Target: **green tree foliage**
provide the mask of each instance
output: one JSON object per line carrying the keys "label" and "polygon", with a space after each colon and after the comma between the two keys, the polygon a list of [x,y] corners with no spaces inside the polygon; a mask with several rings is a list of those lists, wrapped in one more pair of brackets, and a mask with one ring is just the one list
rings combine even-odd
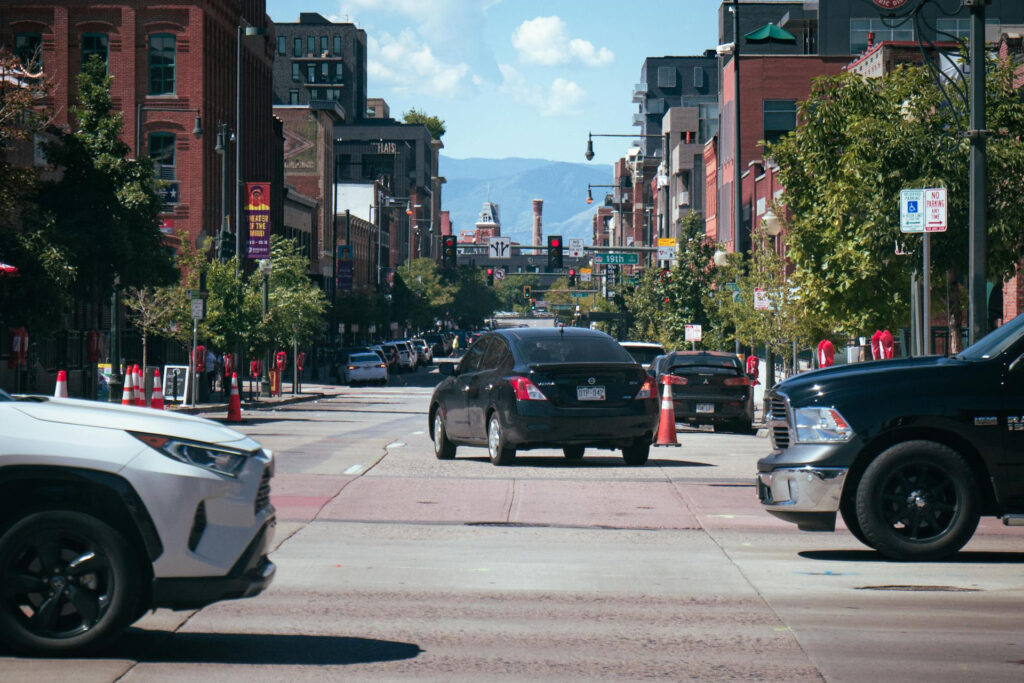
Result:
{"label": "green tree foliage", "polygon": [[128,159],[129,148],[121,139],[122,115],[114,110],[110,89],[111,80],[102,61],[94,56],[77,77],[78,104],[71,108],[77,129],[59,135],[55,142],[43,145],[47,160],[62,170],[59,179],[41,184],[35,203],[42,210],[30,227],[44,232],[48,241],[67,256],[75,271],[74,296],[83,301],[97,301],[108,297],[117,276],[122,287],[140,287],[169,284],[178,277],[170,252],[162,246],[162,237],[157,226],[162,204],[152,163],[147,159]]}
{"label": "green tree foliage", "polygon": [[403,114],[403,122],[407,124],[421,124],[426,126],[432,138],[439,141],[446,132],[445,122],[437,117],[429,115],[414,108],[413,108]]}
{"label": "green tree foliage", "polygon": [[[779,165],[785,192],[783,199],[790,212],[787,255],[793,267],[792,280],[829,329],[853,334],[877,328],[894,328],[907,321],[910,271],[920,267],[920,236],[902,236],[899,229],[899,191],[908,187],[947,187],[949,231],[932,238],[933,280],[951,291],[949,315],[954,322],[963,318],[957,299],[968,257],[968,139],[956,133],[966,128],[967,114],[963,101],[954,95],[947,101],[925,69],[900,68],[880,79],[865,79],[851,73],[816,80],[809,99],[799,106],[800,127],[767,150]],[[991,61],[989,65],[986,128],[996,133],[988,141],[987,203],[988,229],[988,276],[996,281],[1012,273],[1024,252],[1024,233],[1018,220],[1024,212],[1024,193],[1020,192],[1020,178],[1024,176],[1024,105],[1012,85],[1012,65]],[[896,256],[894,246],[901,241],[915,256]],[[948,84],[951,92],[967,84]]]}
{"label": "green tree foliage", "polygon": [[[269,278],[269,309],[266,317],[261,317],[254,339],[266,343],[275,348],[290,348],[294,339],[301,345],[308,344],[321,333],[322,317],[327,307],[327,301],[323,292],[307,276],[308,261],[295,240],[272,235],[270,247],[273,266]],[[250,292],[259,292],[261,303],[263,275],[257,270],[250,275],[248,282]]]}
{"label": "green tree foliage", "polygon": [[523,286],[530,286],[532,291],[540,288],[541,277],[534,273],[510,273],[502,280],[495,283],[494,292],[496,299],[495,310],[510,311],[525,315],[530,309],[530,304],[523,294]]}
{"label": "green tree foliage", "polygon": [[699,324],[708,329],[710,320],[709,299],[715,279],[713,260],[715,244],[704,235],[704,221],[700,214],[690,213],[682,219],[679,232],[677,258],[671,268],[664,271],[656,267],[647,268],[637,286],[625,296],[626,305],[633,319],[630,335],[636,339],[657,341],[669,349],[687,348],[689,344],[685,341],[685,324]]}
{"label": "green tree foliage", "polygon": [[445,280],[441,275],[436,262],[432,259],[423,257],[411,260],[398,267],[397,274],[409,291],[410,297],[406,318],[413,327],[418,330],[432,327],[435,319],[439,317],[444,309],[454,302],[457,289],[456,285]]}
{"label": "green tree foliage", "polygon": [[457,326],[463,329],[470,329],[482,326],[485,320],[490,317],[497,308],[498,299],[493,289],[487,286],[483,269],[468,265],[463,265],[445,274],[455,289],[453,300],[446,308],[448,318],[455,321]]}

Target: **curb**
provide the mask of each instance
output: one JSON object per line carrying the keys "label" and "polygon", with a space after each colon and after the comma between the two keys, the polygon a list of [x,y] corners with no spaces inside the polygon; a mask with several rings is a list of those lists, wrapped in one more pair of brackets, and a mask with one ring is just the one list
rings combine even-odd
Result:
{"label": "curb", "polygon": [[[248,401],[241,404],[242,409],[251,411],[271,409],[280,406],[321,399],[329,395],[325,393],[313,393],[277,400],[255,401]],[[202,404],[198,406],[179,406],[167,407],[167,410],[179,413],[192,415],[210,412],[228,411],[228,403],[218,403],[216,404]]]}

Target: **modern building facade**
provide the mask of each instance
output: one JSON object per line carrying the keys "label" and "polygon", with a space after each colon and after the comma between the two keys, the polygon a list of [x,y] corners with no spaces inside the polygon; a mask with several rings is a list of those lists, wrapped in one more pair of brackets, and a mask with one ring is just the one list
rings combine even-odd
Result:
{"label": "modern building facade", "polygon": [[708,50],[701,56],[667,56],[646,58],[641,69],[640,82],[634,86],[633,99],[638,105],[638,111],[634,114],[633,125],[639,126],[642,137],[640,146],[647,157],[661,157],[663,153],[663,141],[655,137],[663,134],[663,119],[670,109],[677,107],[693,107],[700,122],[697,131],[702,143],[713,135],[718,126],[718,66],[714,50]]}

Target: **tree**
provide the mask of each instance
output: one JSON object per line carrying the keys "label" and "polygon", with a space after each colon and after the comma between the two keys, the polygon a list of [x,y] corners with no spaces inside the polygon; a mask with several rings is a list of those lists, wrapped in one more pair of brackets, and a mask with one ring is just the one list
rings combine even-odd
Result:
{"label": "tree", "polygon": [[98,301],[107,298],[117,277],[122,287],[140,287],[169,284],[178,279],[171,252],[165,246],[157,225],[163,206],[151,160],[126,158],[131,149],[121,140],[122,115],[114,110],[110,87],[111,79],[103,61],[93,56],[77,78],[78,102],[71,110],[76,122],[76,130],[59,134],[56,141],[42,145],[47,160],[61,169],[60,178],[41,184],[34,203],[41,209],[31,222],[31,228],[45,233],[46,239],[68,258],[74,269],[74,296],[82,301]]}
{"label": "tree", "polygon": [[[275,347],[291,346],[294,341],[301,345],[311,342],[321,331],[322,316],[327,307],[327,300],[323,292],[312,283],[307,274],[308,261],[301,251],[296,241],[272,234],[270,248],[273,266],[269,278],[269,309],[267,315],[261,318],[253,339]],[[250,275],[247,283],[251,294],[262,291],[263,275],[257,270]]]}
{"label": "tree", "polygon": [[496,284],[494,288],[495,300],[495,310],[512,311],[524,315],[530,311],[530,303],[523,293],[525,286],[529,286],[532,290],[539,289],[541,280],[539,275],[532,273],[509,273],[506,277]]}
{"label": "tree", "polygon": [[[921,237],[899,234],[899,190],[914,187],[946,187],[948,199],[948,231],[932,239],[932,271],[946,275],[948,313],[958,341],[962,307],[958,302],[968,255],[968,140],[956,132],[966,128],[966,104],[955,95],[947,100],[924,68],[899,68],[880,79],[863,79],[851,73],[815,80],[809,99],[799,105],[800,127],[768,148],[768,153],[780,165],[780,177],[787,190],[783,199],[791,214],[788,227],[788,257],[793,267],[792,279],[808,305],[821,313],[830,330],[852,334],[876,328],[895,327],[907,319],[910,273],[919,266]],[[986,127],[997,134],[988,140],[987,205],[988,229],[988,277],[999,281],[1012,273],[1024,252],[1024,234],[1019,228],[1019,218],[1024,212],[1024,193],[1020,193],[1020,179],[1024,174],[1024,107],[1012,85],[1012,65],[990,59]],[[897,257],[893,248],[899,241],[918,258]],[[963,83],[947,83],[947,89],[967,88]]]}
{"label": "tree", "polygon": [[179,292],[171,286],[162,288],[129,288],[122,297],[122,303],[126,309],[128,318],[140,332],[142,343],[142,368],[148,367],[148,340],[151,335],[165,336],[177,314]]}
{"label": "tree", "polygon": [[397,271],[402,281],[409,290],[411,297],[411,304],[408,309],[408,319],[415,329],[420,330],[432,327],[434,321],[446,307],[454,302],[457,287],[443,279],[435,261],[430,258],[423,257],[411,260],[398,267]]}
{"label": "tree", "polygon": [[437,117],[429,115],[414,108],[413,108],[403,114],[403,121],[407,124],[421,124],[427,127],[433,140],[440,140],[446,131],[445,122]]}
{"label": "tree", "polygon": [[487,287],[483,270],[477,266],[463,265],[446,274],[448,281],[456,288],[452,303],[447,306],[447,317],[455,321],[460,328],[467,329],[482,326],[485,319],[491,317],[497,306],[498,300],[492,288]]}

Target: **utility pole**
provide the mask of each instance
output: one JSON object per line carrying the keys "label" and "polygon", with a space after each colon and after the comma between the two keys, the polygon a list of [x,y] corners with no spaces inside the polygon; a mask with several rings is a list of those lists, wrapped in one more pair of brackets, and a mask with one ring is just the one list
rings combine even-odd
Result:
{"label": "utility pole", "polygon": [[985,9],[990,0],[965,0],[965,4],[970,8],[970,115],[968,135],[969,141],[969,173],[970,177],[969,208],[969,344],[973,344],[987,333],[986,269],[986,162],[985,97]]}

